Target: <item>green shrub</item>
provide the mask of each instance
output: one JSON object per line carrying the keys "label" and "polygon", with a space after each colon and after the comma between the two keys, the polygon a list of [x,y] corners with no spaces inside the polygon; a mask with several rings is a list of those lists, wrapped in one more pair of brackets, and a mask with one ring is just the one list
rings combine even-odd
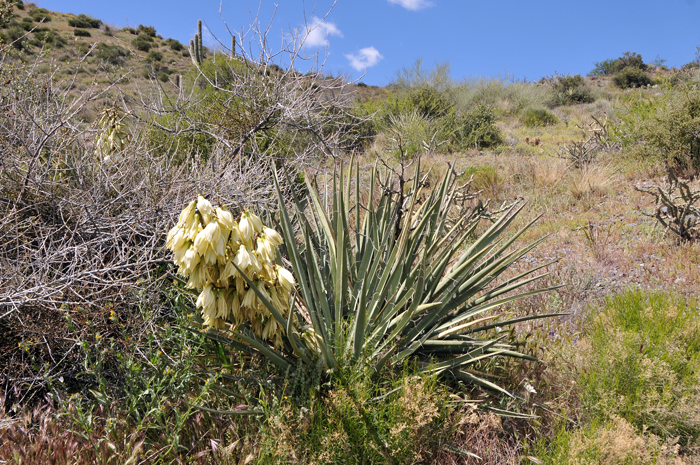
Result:
{"label": "green shrub", "polygon": [[74,36],[79,37],[91,37],[91,33],[88,30],[77,28],[73,31]]}
{"label": "green shrub", "polygon": [[555,92],[554,103],[558,105],[571,105],[585,103],[591,103],[596,100],[590,91],[585,85],[584,78],[579,74],[574,76],[558,76],[552,80],[552,84]]}
{"label": "green shrub", "polygon": [[177,40],[175,39],[169,38],[165,40],[165,44],[170,47],[171,50],[177,51],[181,51],[185,49],[184,45]]}
{"label": "green shrub", "polygon": [[628,67],[641,70],[646,70],[649,66],[644,63],[641,55],[631,52],[625,52],[623,55],[616,59],[610,59],[595,63],[595,67],[589,74],[589,76],[605,76],[614,75],[622,71]]}
{"label": "green shrub", "polygon": [[613,78],[613,83],[618,87],[622,89],[642,87],[648,86],[653,84],[653,81],[647,73],[641,69],[629,66],[617,73]]}
{"label": "green shrub", "polygon": [[136,29],[130,27],[126,27],[122,29],[123,31],[128,32],[133,35],[137,35],[137,33]]}
{"label": "green shrub", "polygon": [[559,120],[552,112],[544,108],[528,108],[520,114],[520,122],[524,125],[530,127],[539,127],[557,124]]}
{"label": "green shrub", "polygon": [[649,294],[642,291],[630,291],[607,300],[605,308],[595,317],[579,352],[586,364],[578,381],[582,394],[583,409],[594,419],[606,421],[614,416],[619,416],[634,425],[639,432],[646,430],[663,439],[679,438],[681,445],[694,444],[700,436],[700,310],[697,305],[662,293]]}
{"label": "green shrub", "polygon": [[700,90],[695,85],[682,88],[665,98],[660,100],[649,110],[654,112],[651,116],[644,119],[636,128],[637,130],[631,133],[631,137],[644,141],[638,150],[645,156],[660,159],[667,163],[673,168],[685,169],[689,168],[700,169]]}
{"label": "green shrub", "polygon": [[51,20],[50,12],[46,9],[42,8],[34,8],[29,12],[29,16],[35,21],[37,22],[41,21],[46,22],[50,22]]}
{"label": "green shrub", "polygon": [[588,73],[589,76],[605,76],[614,74],[615,70],[616,60],[614,59],[609,59],[603,61],[594,63],[595,66],[593,70]]}
{"label": "green shrub", "polygon": [[92,28],[98,28],[102,25],[102,21],[98,19],[93,18],[84,14],[79,14],[77,17],[71,18],[68,21],[69,26],[77,28],[89,29]]}
{"label": "green shrub", "polygon": [[130,52],[126,49],[117,45],[111,45],[104,43],[100,43],[92,53],[95,56],[99,59],[116,66],[121,66],[125,64],[125,59],[130,56]]}
{"label": "green shrub", "polygon": [[139,34],[132,42],[133,46],[139,51],[148,52],[154,45],[153,40],[150,36],[143,34]]}
{"label": "green shrub", "polygon": [[452,132],[454,143],[460,147],[471,148],[487,148],[502,144],[504,140],[501,132],[496,125],[497,118],[493,108],[487,105],[480,105],[464,113],[456,114],[449,119],[447,124],[448,132]]}
{"label": "green shrub", "polygon": [[2,34],[2,38],[5,43],[9,44],[11,43],[13,48],[17,50],[24,50],[27,39],[25,36],[26,32],[25,30],[18,26],[9,26]]}
{"label": "green shrub", "polygon": [[33,22],[28,18],[23,18],[21,22],[17,23],[16,22],[12,23],[11,24],[11,25],[15,25],[15,24],[19,26],[26,31],[30,31],[31,30],[35,27]]}
{"label": "green shrub", "polygon": [[415,112],[422,118],[427,119],[434,119],[446,116],[454,111],[454,106],[445,94],[433,88],[425,87],[411,88],[404,91],[397,93],[390,92],[385,103],[380,116],[381,121],[386,125],[390,124],[390,119],[400,115]]}
{"label": "green shrub", "polygon": [[34,32],[34,36],[39,42],[47,44],[52,45],[56,48],[61,48],[65,46],[67,42],[65,38],[60,34],[50,30],[39,30],[45,28],[37,28]]}
{"label": "green shrub", "polygon": [[156,61],[161,61],[164,55],[160,52],[155,50],[151,50],[148,54],[145,60],[149,63]]}
{"label": "green shrub", "polygon": [[24,0],[13,0],[13,2],[12,2],[16,8],[20,10],[24,10],[25,9],[25,5],[23,1]]}
{"label": "green shrub", "polygon": [[145,26],[140,24],[137,29],[136,32],[137,36],[142,34],[152,38],[156,38],[156,29],[152,26]]}

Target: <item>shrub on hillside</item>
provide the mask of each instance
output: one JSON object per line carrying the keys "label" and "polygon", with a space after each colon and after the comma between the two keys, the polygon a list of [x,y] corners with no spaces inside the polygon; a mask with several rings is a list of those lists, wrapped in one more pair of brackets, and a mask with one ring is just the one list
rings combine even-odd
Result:
{"label": "shrub on hillside", "polygon": [[74,36],[79,37],[91,37],[91,33],[88,30],[77,28],[73,31]]}
{"label": "shrub on hillside", "polygon": [[27,41],[26,34],[25,30],[18,26],[10,26],[1,34],[0,34],[3,40],[6,44],[12,44],[12,47],[18,50],[24,50]]}
{"label": "shrub on hillside", "polygon": [[153,50],[148,53],[148,54],[145,60],[149,63],[156,61],[161,61],[163,57],[162,53],[158,51]]}
{"label": "shrub on hillside", "polygon": [[137,50],[145,52],[149,52],[154,45],[153,40],[150,36],[143,34],[139,34],[132,42],[132,44]]}
{"label": "shrub on hillside", "polygon": [[139,35],[143,34],[153,38],[157,37],[156,36],[156,29],[152,26],[145,26],[140,24],[137,29],[136,31],[137,35]]}
{"label": "shrub on hillside", "polygon": [[700,89],[693,87],[684,87],[667,99],[663,100],[650,109],[654,112],[639,124],[632,136],[644,141],[643,145],[637,150],[646,156],[659,158],[675,169],[688,170],[700,170]]}
{"label": "shrub on hillside", "polygon": [[98,19],[93,18],[84,14],[81,14],[76,17],[69,19],[68,22],[69,26],[79,28],[87,29],[94,28],[98,28],[102,25],[102,21]]}
{"label": "shrub on hillside", "polygon": [[610,59],[600,62],[596,62],[593,70],[589,72],[589,76],[605,76],[614,75],[629,67],[641,70],[646,70],[649,66],[644,63],[641,55],[633,52],[625,52],[623,55],[616,59]]}
{"label": "shrub on hillside", "polygon": [[113,65],[120,66],[124,64],[126,59],[131,54],[128,50],[116,45],[110,45],[101,42],[91,54],[102,60]]}
{"label": "shrub on hillside", "polygon": [[453,142],[457,147],[464,148],[487,148],[502,144],[504,140],[501,132],[496,125],[497,118],[493,107],[486,105],[480,105],[468,111],[453,115],[448,121],[448,126],[452,131]]}
{"label": "shrub on hillside", "polygon": [[40,31],[38,27],[34,32],[34,36],[39,42],[47,44],[52,45],[56,48],[61,48],[65,46],[67,42],[63,36],[56,32],[49,30],[41,30]]}
{"label": "shrub on hillside", "polygon": [[534,108],[530,107],[523,111],[520,115],[520,122],[524,125],[530,127],[538,127],[552,125],[556,124],[559,120],[553,113],[545,108]]}
{"label": "shrub on hillside", "polygon": [[184,45],[177,40],[175,39],[169,38],[165,40],[165,44],[170,47],[171,50],[177,51],[181,51],[185,49]]}
{"label": "shrub on hillside", "polygon": [[555,92],[554,103],[558,105],[571,105],[585,103],[591,103],[596,100],[590,91],[586,86],[584,78],[579,74],[574,76],[557,76],[551,81]]}
{"label": "shrub on hillside", "polygon": [[42,8],[35,8],[29,12],[29,16],[35,21],[39,22],[40,21],[46,22],[50,22],[51,20],[50,12],[46,9]]}
{"label": "shrub on hillside", "polygon": [[629,66],[625,68],[613,77],[613,83],[618,87],[622,89],[641,87],[652,85],[653,81],[649,74],[638,68]]}

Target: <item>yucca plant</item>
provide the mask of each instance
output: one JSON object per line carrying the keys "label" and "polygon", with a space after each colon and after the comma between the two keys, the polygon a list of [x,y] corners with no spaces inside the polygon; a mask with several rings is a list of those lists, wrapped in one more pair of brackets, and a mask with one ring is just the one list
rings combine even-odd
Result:
{"label": "yucca plant", "polygon": [[[308,200],[295,198],[292,210],[287,209],[277,176],[275,182],[279,204],[279,225],[285,242],[281,249],[290,261],[298,284],[288,314],[284,314],[251,282],[247,282],[280,325],[286,328],[283,347],[276,349],[243,328],[236,332],[216,332],[212,337],[239,350],[262,354],[284,371],[321,365],[328,372],[341,363],[360,363],[371,366],[378,372],[387,367],[412,361],[424,372],[435,372],[510,395],[506,389],[467,370],[468,366],[498,356],[532,358],[514,350],[505,336],[495,337],[495,329],[553,315],[536,315],[516,318],[499,308],[518,299],[547,291],[553,288],[540,288],[526,292],[521,288],[547,275],[537,273],[547,265],[542,265],[506,279],[498,279],[512,264],[539,244],[541,240],[513,250],[512,244],[535,220],[507,238],[504,234],[525,204],[517,202],[506,209],[485,232],[474,239],[481,216],[479,207],[454,218],[459,196],[456,172],[451,168],[432,192],[426,193],[416,173],[409,194],[392,191],[388,177],[381,182],[376,167],[371,176],[367,201],[361,202],[359,167],[354,172],[356,190],[352,190],[353,168],[346,177],[342,166],[332,181],[332,193],[322,198],[316,184],[307,178]],[[298,328],[293,320],[308,323]]]}

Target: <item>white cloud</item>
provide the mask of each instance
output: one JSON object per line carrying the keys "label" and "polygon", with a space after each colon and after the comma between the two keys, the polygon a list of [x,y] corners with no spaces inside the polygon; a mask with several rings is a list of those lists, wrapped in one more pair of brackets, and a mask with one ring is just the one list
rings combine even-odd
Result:
{"label": "white cloud", "polygon": [[334,36],[343,37],[342,33],[334,23],[326,22],[314,16],[312,18],[310,23],[305,26],[304,35],[306,36],[305,45],[313,47],[319,47],[327,45],[329,36]]}
{"label": "white cloud", "polygon": [[416,11],[433,5],[432,1],[426,0],[389,0],[389,2],[393,4],[397,4],[409,10]]}
{"label": "white cloud", "polygon": [[376,65],[380,60],[384,58],[374,46],[363,48],[357,52],[357,54],[352,53],[344,55],[349,61],[351,66],[357,71],[361,71]]}

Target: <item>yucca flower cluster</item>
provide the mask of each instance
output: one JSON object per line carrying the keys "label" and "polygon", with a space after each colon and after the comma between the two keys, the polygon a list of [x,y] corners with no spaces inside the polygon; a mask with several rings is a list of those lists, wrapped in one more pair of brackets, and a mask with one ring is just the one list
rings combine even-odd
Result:
{"label": "yucca flower cluster", "polygon": [[275,347],[281,347],[285,328],[281,326],[242,276],[240,269],[283,315],[289,313],[290,294],[295,284],[294,275],[274,262],[278,256],[277,248],[284,242],[281,237],[274,229],[264,226],[261,219],[249,210],[245,210],[236,222],[232,213],[221,207],[214,208],[210,202],[200,195],[183,210],[176,225],[168,233],[166,246],[174,253],[174,262],[178,267],[178,273],[188,279],[186,287],[200,291],[196,304],[201,310],[205,326],[223,330],[229,323],[235,330],[244,324],[248,324],[256,336],[273,343]]}

